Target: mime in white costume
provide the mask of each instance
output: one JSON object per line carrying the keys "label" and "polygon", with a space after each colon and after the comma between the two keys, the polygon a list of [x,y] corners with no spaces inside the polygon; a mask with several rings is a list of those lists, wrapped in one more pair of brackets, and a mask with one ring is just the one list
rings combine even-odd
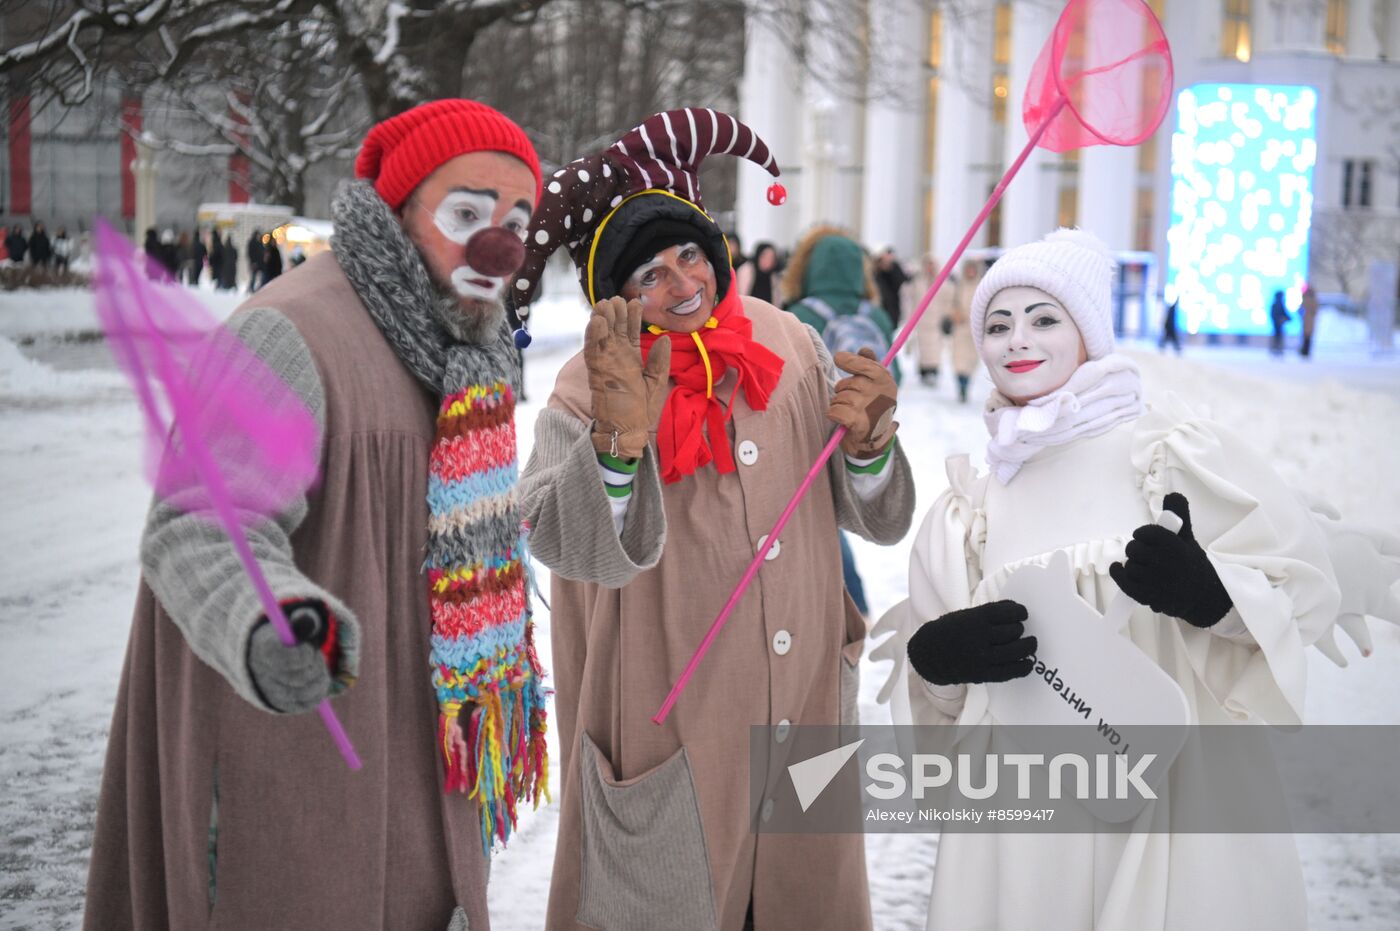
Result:
{"label": "mime in white costume", "polygon": [[[1068,554],[1079,595],[1102,614],[1121,589],[1137,603],[1125,634],[1182,687],[1195,723],[1302,723],[1308,648],[1318,641],[1333,656],[1332,628],[1343,614],[1349,634],[1365,638],[1363,613],[1396,613],[1389,589],[1400,565],[1400,545],[1372,537],[1346,551],[1333,546],[1340,524],[1322,518],[1242,441],[1179,406],[1146,406],[1135,363],[1114,351],[1111,318],[1112,259],[1096,238],[1076,230],[1062,230],[1003,255],[982,281],[971,306],[971,329],[995,387],[986,410],[989,474],[976,474],[965,454],[947,460],[949,488],[931,508],[917,534],[910,565],[909,597],[875,628],[897,632],[881,651],[897,658],[892,685],[896,724],[993,724],[986,684],[1028,675],[1037,644],[1024,634],[1025,608],[999,594],[1010,573],[1027,564],[1045,565],[1057,551]],[[943,833],[938,854],[927,926],[931,931],[1212,929],[1285,931],[1307,927],[1303,881],[1292,835],[1169,834],[1144,832],[1114,834]],[[1362,552],[1371,562],[1345,598],[1332,557]],[[1185,519],[1180,534],[1153,525],[1165,507]]]}

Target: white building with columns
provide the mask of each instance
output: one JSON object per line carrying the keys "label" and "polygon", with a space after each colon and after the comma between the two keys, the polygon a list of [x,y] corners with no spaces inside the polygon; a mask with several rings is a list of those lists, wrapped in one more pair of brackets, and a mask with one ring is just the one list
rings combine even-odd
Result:
{"label": "white building with columns", "polygon": [[[778,159],[789,194],[787,207],[775,210],[764,201],[765,175],[740,170],[736,225],[747,249],[763,239],[790,248],[806,228],[821,220],[845,225],[871,247],[891,244],[906,261],[926,252],[948,256],[1028,137],[1019,114],[1031,69],[1064,4],[1058,0],[804,0],[810,26],[800,43],[783,37],[784,20],[766,14],[764,0],[755,0],[749,26],[739,115],[767,140]],[[1313,178],[1315,243],[1326,218],[1362,218],[1361,248],[1388,262],[1400,259],[1400,0],[1146,0],[1162,21],[1173,51],[1177,91],[1197,83],[1306,84],[1317,89],[1317,162]],[[1096,233],[1116,252],[1152,252],[1158,269],[1165,267],[1171,191],[1171,136],[1176,120],[1175,103],[1155,136],[1137,148],[1092,147],[1061,155],[1036,149],[971,245],[1008,247],[1038,238],[1058,225],[1077,225]],[[1330,268],[1321,267],[1317,247],[1310,275],[1323,291],[1342,290]],[[1347,285],[1365,285],[1363,273]]]}

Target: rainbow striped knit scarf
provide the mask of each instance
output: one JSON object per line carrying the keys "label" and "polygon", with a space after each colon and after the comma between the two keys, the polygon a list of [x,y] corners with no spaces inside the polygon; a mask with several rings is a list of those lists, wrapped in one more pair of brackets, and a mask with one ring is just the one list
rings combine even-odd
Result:
{"label": "rainbow striped knit scarf", "polygon": [[[526,534],[516,493],[518,473],[513,388],[521,374],[510,330],[504,323],[474,344],[449,335],[435,309],[436,296],[423,263],[390,210],[366,181],[343,184],[331,205],[336,229],[331,246],[340,265],[400,360],[428,390],[441,398],[428,474],[429,535],[426,561],[432,630],[430,663],[440,711],[437,740],[444,758],[446,792],[463,790],[480,803],[482,842],[488,853],[494,839],[505,843],[515,825],[517,803],[548,798],[544,677],[533,644],[533,626],[527,592]],[[448,723],[455,720],[462,730],[467,753],[459,760],[449,737]]]}
{"label": "rainbow striped knit scarf", "polygon": [[[489,849],[493,836],[505,843],[515,824],[518,800],[538,801],[547,791],[545,691],[533,640],[533,626],[527,594],[526,542],[516,490],[518,471],[514,418],[515,396],[507,380],[469,385],[447,394],[439,409],[435,442],[429,465],[429,545],[427,562],[433,630],[431,656],[432,676],[440,708],[439,741],[445,758],[447,792],[464,789],[481,802],[483,843]],[[467,759],[457,760],[446,729],[450,719],[457,719],[468,745]]]}

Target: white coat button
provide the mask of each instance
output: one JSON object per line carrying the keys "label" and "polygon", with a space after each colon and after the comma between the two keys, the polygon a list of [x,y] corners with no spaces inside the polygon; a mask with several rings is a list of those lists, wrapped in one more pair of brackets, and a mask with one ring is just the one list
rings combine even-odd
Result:
{"label": "white coat button", "polygon": [[758,458],[759,451],[757,446],[752,440],[744,440],[739,443],[737,448],[739,461],[746,466],[751,466],[755,464]]}
{"label": "white coat button", "polygon": [[786,655],[791,648],[792,643],[790,633],[785,630],[780,630],[773,636],[773,649],[776,654],[780,656]]}
{"label": "white coat button", "polygon": [[784,743],[789,735],[791,723],[788,719],[784,718],[777,725],[774,736],[777,743]]}
{"label": "white coat button", "polygon": [[[781,540],[775,540],[771,548],[765,555],[765,561],[770,561],[778,557],[781,547]],[[769,538],[766,534],[759,538],[757,545],[757,549],[761,549]]]}
{"label": "white coat button", "polygon": [[761,811],[761,817],[763,822],[768,822],[771,818],[774,806],[774,802],[770,799],[764,801]]}

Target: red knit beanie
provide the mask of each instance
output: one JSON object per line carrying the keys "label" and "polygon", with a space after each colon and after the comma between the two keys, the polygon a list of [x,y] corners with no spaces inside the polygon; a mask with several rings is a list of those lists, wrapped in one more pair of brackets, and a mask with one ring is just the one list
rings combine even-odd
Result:
{"label": "red knit beanie", "polygon": [[463,99],[445,99],[422,104],[375,125],[366,136],[355,163],[355,177],[371,180],[377,192],[390,207],[397,210],[422,181],[437,168],[457,156],[478,151],[497,151],[517,157],[529,167],[535,177],[538,195],[541,184],[541,173],[535,150],[524,132],[517,124],[495,109],[475,101]]}

